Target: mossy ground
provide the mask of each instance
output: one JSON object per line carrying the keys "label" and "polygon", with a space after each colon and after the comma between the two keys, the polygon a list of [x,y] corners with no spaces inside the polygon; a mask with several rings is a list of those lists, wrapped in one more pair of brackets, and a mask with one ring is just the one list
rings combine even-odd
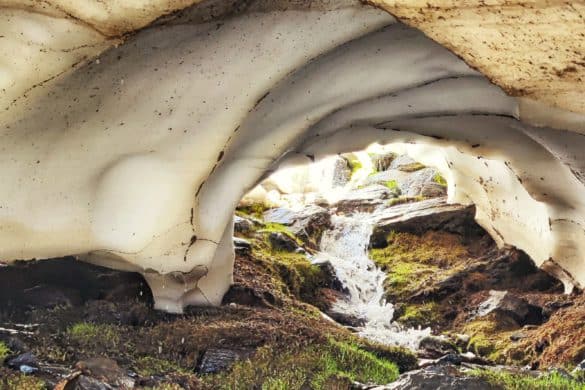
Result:
{"label": "mossy ground", "polygon": [[388,274],[385,284],[387,299],[393,302],[403,301],[411,295],[419,291],[424,286],[452,274],[462,267],[468,256],[467,249],[458,235],[442,232],[429,231],[420,236],[403,232],[391,232],[387,237],[388,246],[381,249],[370,249],[370,258]]}
{"label": "mossy ground", "polygon": [[585,390],[585,383],[572,379],[566,377],[558,373],[552,373],[536,377],[530,376],[529,374],[515,373],[482,369],[477,369],[470,372],[470,375],[476,376],[481,378],[492,384],[505,390]]}

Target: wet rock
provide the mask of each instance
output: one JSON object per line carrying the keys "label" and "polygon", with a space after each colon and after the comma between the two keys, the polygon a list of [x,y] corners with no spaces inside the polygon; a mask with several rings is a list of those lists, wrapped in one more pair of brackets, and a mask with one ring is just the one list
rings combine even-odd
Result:
{"label": "wet rock", "polygon": [[269,236],[269,241],[273,249],[277,251],[293,252],[299,247],[297,243],[292,238],[287,235],[280,232],[272,232]]}
{"label": "wet rock", "polygon": [[329,260],[323,260],[321,261],[315,262],[312,264],[319,267],[325,274],[328,282],[325,287],[334,290],[347,294],[349,292],[347,288],[344,287],[342,282],[338,278],[334,267]]}
{"label": "wet rock", "polygon": [[[84,374],[78,378],[84,377],[88,378],[87,385],[95,386],[99,386],[103,385],[126,388],[133,388],[135,383],[134,379],[130,378],[125,371],[122,370],[114,360],[106,358],[92,358],[76,363],[75,368]],[[93,389],[93,387],[87,387],[87,389]],[[81,388],[86,389],[86,387],[82,387]]]}
{"label": "wet rock", "polygon": [[242,233],[244,234],[248,233],[253,229],[254,225],[254,224],[251,220],[235,215],[234,218],[234,232],[238,233]]}
{"label": "wet rock", "polygon": [[238,360],[247,359],[255,351],[251,349],[237,349],[215,348],[211,348],[205,351],[196,370],[200,374],[209,374],[227,370]]}
{"label": "wet rock", "polygon": [[457,347],[450,341],[446,337],[436,336],[427,336],[421,340],[419,347],[420,351],[420,354],[426,358],[431,358],[436,359],[448,354],[458,353]]}
{"label": "wet rock", "polygon": [[582,378],[585,379],[585,359],[578,364],[576,366],[572,371],[572,375],[578,378]]}
{"label": "wet rock", "polygon": [[244,254],[250,253],[252,247],[250,242],[247,240],[242,238],[234,237],[233,239],[235,251]]}
{"label": "wet rock", "polygon": [[388,385],[374,388],[380,390],[495,390],[500,389],[481,378],[466,376],[455,367],[451,365],[435,365],[403,374],[394,382]]}
{"label": "wet rock", "polygon": [[326,208],[315,205],[309,205],[298,211],[285,208],[276,208],[266,211],[263,216],[266,223],[277,223],[288,226],[291,232],[306,242],[311,242],[318,245],[323,232],[331,227],[331,214]]}
{"label": "wet rock", "polygon": [[358,328],[364,326],[366,322],[366,320],[357,316],[351,314],[338,312],[333,310],[330,310],[325,313],[336,322],[342,325],[354,328]]}
{"label": "wet rock", "polygon": [[491,290],[489,298],[480,304],[477,313],[478,316],[485,316],[493,312],[497,312],[512,318],[520,325],[531,324],[539,324],[543,322],[542,308],[529,304],[524,300],[506,291],[499,291]]}
{"label": "wet rock", "polygon": [[5,363],[8,367],[13,369],[20,370],[24,366],[34,368],[38,368],[38,361],[36,357],[30,352],[26,352],[24,353],[8,359]]}

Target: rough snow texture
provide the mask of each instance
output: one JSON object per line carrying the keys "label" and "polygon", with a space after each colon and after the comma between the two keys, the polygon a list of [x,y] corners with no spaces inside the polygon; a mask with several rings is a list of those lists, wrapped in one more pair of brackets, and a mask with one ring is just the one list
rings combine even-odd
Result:
{"label": "rough snow texture", "polygon": [[518,120],[518,104],[444,48],[378,10],[351,2],[318,2],[307,9],[299,2],[288,8],[281,2],[259,1],[245,12],[205,22],[196,8],[173,23],[144,29],[119,47],[107,51],[96,60],[40,86],[8,107],[0,116],[0,260],[9,261],[76,254],[84,260],[116,268],[141,271],[152,287],[158,309],[179,312],[187,304],[219,304],[231,281],[233,260],[232,211],[245,192],[287,158],[306,154],[310,158],[357,150],[374,142],[391,143],[420,162],[437,167],[449,181],[449,201],[477,204],[477,219],[500,244],[516,245],[567,282],[585,284],[585,193],[582,180],[585,173],[584,138],[581,134],[524,125]]}

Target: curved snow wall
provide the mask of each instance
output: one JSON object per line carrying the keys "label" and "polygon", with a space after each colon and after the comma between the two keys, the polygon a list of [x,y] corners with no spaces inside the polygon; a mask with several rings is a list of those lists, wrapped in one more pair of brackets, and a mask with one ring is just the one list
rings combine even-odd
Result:
{"label": "curved snow wall", "polygon": [[477,204],[477,220],[502,245],[512,245],[524,250],[539,264],[562,279],[568,289],[585,283],[585,137],[579,133],[530,126],[519,120],[517,102],[444,48],[381,11],[352,1],[326,2],[255,1],[242,12],[211,16],[203,3],[170,20],[152,25],[85,65],[65,73],[14,100],[0,116],[0,260],[6,261],[76,255],[81,259],[114,268],[142,272],[152,288],[157,308],[178,313],[188,304],[219,304],[233,277],[232,217],[234,208],[244,194],[284,160],[304,155],[313,158],[363,148],[374,142],[395,144],[424,164],[436,166],[449,181],[449,201]]}

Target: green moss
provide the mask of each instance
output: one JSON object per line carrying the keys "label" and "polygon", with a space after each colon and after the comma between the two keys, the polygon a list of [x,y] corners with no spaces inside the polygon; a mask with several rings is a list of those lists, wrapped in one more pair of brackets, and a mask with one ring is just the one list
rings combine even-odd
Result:
{"label": "green moss", "polygon": [[367,351],[372,353],[377,357],[381,359],[393,362],[398,366],[400,373],[402,373],[418,368],[418,359],[415,353],[408,348],[384,345],[360,339],[359,342],[359,347]]}
{"label": "green moss", "polygon": [[446,187],[448,184],[444,177],[439,173],[436,173],[433,177],[433,181],[438,184],[444,187]]}
{"label": "green moss", "polygon": [[352,176],[358,171],[363,168],[363,166],[361,162],[357,159],[356,158],[348,160],[348,164],[351,171],[351,176]]}
{"label": "green moss", "polygon": [[422,201],[426,198],[420,195],[418,196],[412,197],[402,196],[388,200],[386,203],[387,206],[390,207],[397,205],[408,203],[412,203]]}
{"label": "green moss", "polygon": [[514,344],[509,337],[518,329],[518,325],[512,320],[494,313],[488,316],[476,319],[464,325],[462,332],[471,336],[467,349],[496,363],[513,363],[520,364],[524,362],[525,353],[516,349]]}
{"label": "green moss", "polygon": [[481,378],[496,386],[500,387],[506,390],[523,390],[527,389],[536,390],[585,390],[585,383],[580,382],[563,376],[557,373],[546,374],[536,378],[530,375],[514,374],[506,372],[481,369],[470,370],[470,375],[476,376]]}
{"label": "green moss", "polygon": [[7,376],[3,378],[0,377],[0,389],[13,390],[43,390],[47,388],[44,382],[40,379],[33,376],[29,376],[24,374],[16,373]]}
{"label": "green moss", "polygon": [[441,320],[441,315],[439,311],[439,305],[435,302],[429,302],[421,304],[410,304],[405,306],[403,313],[397,320],[398,322],[410,327],[426,327],[436,323]]}
{"label": "green moss", "polygon": [[464,261],[467,257],[467,249],[462,243],[460,237],[452,234],[441,232],[428,232],[420,236],[408,233],[390,232],[386,239],[388,246],[384,248],[370,250],[370,258],[388,274],[385,283],[388,299],[403,299],[420,290],[423,286],[429,287],[427,282],[431,280],[435,283],[457,272],[463,265]]}
{"label": "green moss", "polygon": [[135,360],[134,366],[134,370],[139,374],[143,376],[148,376],[165,374],[171,372],[184,372],[184,370],[178,365],[170,361],[149,356],[142,356]]}
{"label": "green moss", "polygon": [[385,384],[397,379],[398,369],[394,363],[377,357],[372,353],[362,349],[352,343],[336,341],[331,339],[325,345],[304,347],[284,353],[275,350],[269,346],[261,347],[251,359],[236,363],[230,372],[204,377],[205,383],[215,388],[227,389],[246,388],[279,389],[299,389],[308,387],[312,389],[329,389],[332,383],[356,381]]}
{"label": "green moss", "polygon": [[398,184],[396,180],[391,180],[384,183],[384,185],[391,191],[393,196],[395,197],[399,197],[401,195],[401,191]]}
{"label": "green moss", "polygon": [[105,346],[117,346],[120,342],[120,337],[115,326],[104,324],[96,324],[84,322],[75,324],[69,328],[68,327],[67,333],[69,337],[78,343],[86,346],[90,346],[98,344]]}
{"label": "green moss", "polygon": [[9,356],[11,352],[7,345],[4,342],[0,341],[0,364]]}
{"label": "green moss", "polygon": [[241,206],[236,209],[236,213],[245,216],[249,216],[253,217],[257,219],[262,219],[264,212],[271,208],[263,203],[254,203],[249,205]]}

